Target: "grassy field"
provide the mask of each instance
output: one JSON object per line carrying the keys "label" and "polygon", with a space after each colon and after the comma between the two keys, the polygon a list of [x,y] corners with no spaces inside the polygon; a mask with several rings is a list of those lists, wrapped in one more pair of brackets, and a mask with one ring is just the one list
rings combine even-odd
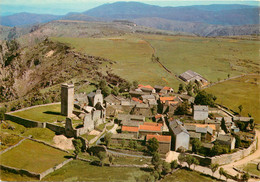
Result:
{"label": "grassy field", "polygon": [[256,41],[241,40],[237,40],[217,38],[188,37],[180,36],[145,36],[144,39],[151,43],[151,45],[156,49],[156,54],[164,65],[173,72],[179,75],[183,72],[190,69],[199,73],[209,80],[212,81],[217,81],[219,77],[219,79],[227,78],[227,74],[230,74],[231,76],[236,75],[243,73],[254,72],[259,71],[259,55],[258,50],[260,42]]}
{"label": "grassy field", "polygon": [[12,115],[18,116],[24,118],[33,120],[43,122],[53,122],[57,120],[65,120],[66,118],[67,117],[63,116],[60,114],[61,110],[60,108],[61,108],[60,104],[56,104],[54,105],[50,105],[37,107],[26,110],[13,113]]}
{"label": "grassy field", "polygon": [[260,90],[259,86],[260,80],[260,76],[247,76],[240,78],[231,80],[221,83],[218,84],[207,89],[205,90],[208,92],[213,94],[217,96],[217,103],[224,105],[233,110],[237,112],[239,112],[238,106],[241,105],[243,106],[242,115],[247,116],[249,112],[255,119],[256,123],[260,123],[260,97],[259,99],[260,94]]}
{"label": "grassy field", "polygon": [[231,77],[237,74],[255,72],[259,70],[259,65],[258,48],[260,44],[258,41],[238,40],[219,38],[205,38],[199,37],[177,36],[143,35],[139,34],[129,35],[130,34],[117,37],[95,38],[70,38],[66,37],[52,38],[52,40],[70,44],[74,48],[79,51],[93,55],[108,58],[117,62],[118,63],[112,66],[114,72],[130,81],[137,80],[141,83],[155,85],[155,84],[168,85],[177,88],[179,82],[173,76],[168,73],[156,62],[152,62],[151,59],[152,53],[159,57],[161,62],[170,70],[175,74],[179,74],[190,69],[199,73],[211,81],[215,81],[226,78],[229,73]]}
{"label": "grassy field", "polygon": [[173,174],[166,177],[162,180],[160,181],[165,182],[172,182],[170,181],[179,182],[198,181],[208,182],[212,182],[217,181],[209,177],[207,177],[198,173],[199,172],[184,170],[181,169],[177,171],[173,173]]}
{"label": "grassy field", "polygon": [[136,168],[124,168],[102,167],[91,165],[89,163],[81,161],[73,161],[71,162],[60,169],[42,179],[45,181],[65,181],[63,180],[70,181],[136,181],[135,178],[149,173],[140,169]]}
{"label": "grassy field", "polygon": [[0,156],[1,158],[1,164],[9,166],[27,170],[38,173],[44,172],[46,170],[66,160],[65,156],[69,155],[68,154],[59,150],[47,146],[43,144],[39,143],[30,140],[26,140],[21,143],[21,144],[5,153]]}
{"label": "grassy field", "polygon": [[172,86],[176,88],[179,83],[173,76],[168,73],[161,67],[155,62],[151,62],[151,57],[154,52],[150,45],[145,41],[137,36],[128,35],[124,36],[117,37],[99,38],[70,38],[66,37],[52,38],[52,40],[70,44],[74,48],[79,51],[92,55],[98,56],[110,59],[118,63],[113,65],[112,64],[113,72],[130,81],[136,80],[144,84],[150,84],[152,85],[159,84]]}
{"label": "grassy field", "polygon": [[9,129],[5,127],[4,128],[3,122],[0,126],[1,126],[1,133],[5,133],[19,135],[27,137],[31,135],[32,135],[32,138],[47,142],[48,143],[52,144],[53,142],[53,137],[55,136],[55,132],[52,131],[46,128],[27,128],[14,122],[10,121],[5,121],[15,129]]}
{"label": "grassy field", "polygon": [[241,169],[252,174],[254,174],[260,176],[260,171],[257,170],[257,164],[251,163],[249,163],[243,166],[240,166]]}

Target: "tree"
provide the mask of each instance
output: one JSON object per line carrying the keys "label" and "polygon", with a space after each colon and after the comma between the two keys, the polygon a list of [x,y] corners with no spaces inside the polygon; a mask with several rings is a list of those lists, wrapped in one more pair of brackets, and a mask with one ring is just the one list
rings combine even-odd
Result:
{"label": "tree", "polygon": [[171,167],[170,163],[168,163],[164,161],[163,160],[162,167],[162,172],[165,176],[167,174],[171,171]]}
{"label": "tree", "polygon": [[187,155],[184,160],[185,160],[185,161],[188,165],[191,170],[191,165],[192,165],[194,161],[194,157],[190,155]]}
{"label": "tree", "polygon": [[183,115],[188,114],[189,106],[188,102],[186,101],[185,101],[179,105],[174,112],[175,115]]}
{"label": "tree", "polygon": [[220,178],[221,180],[221,177],[224,173],[224,169],[221,167],[219,170]]}
{"label": "tree", "polygon": [[194,157],[193,159],[194,169],[195,170],[196,165],[199,165],[200,164],[198,160]]}
{"label": "tree", "polygon": [[104,141],[106,145],[106,146],[110,147],[109,146],[111,142],[112,133],[108,132],[110,133],[107,133],[104,137]]}
{"label": "tree", "polygon": [[111,92],[113,94],[116,96],[119,94],[119,88],[115,86],[115,88],[114,86]]}
{"label": "tree", "polygon": [[161,162],[160,154],[157,152],[155,152],[152,157],[151,162],[154,166],[158,166]]}
{"label": "tree", "polygon": [[105,160],[107,156],[106,152],[104,152],[100,151],[97,155],[98,159],[99,158],[101,166],[105,165],[104,164],[104,160]]}
{"label": "tree", "polygon": [[0,120],[5,120],[5,115],[4,115],[6,112],[6,108],[2,107],[4,108],[0,108]]}
{"label": "tree", "polygon": [[237,135],[235,135],[235,140],[236,138],[235,143],[235,148],[239,148],[241,145],[241,140],[239,136]]}
{"label": "tree", "polygon": [[228,74],[227,77],[230,78],[230,74]]}
{"label": "tree", "polygon": [[198,153],[202,145],[201,141],[199,139],[195,138],[196,139],[193,139],[191,143],[192,145],[192,150],[194,153]]}
{"label": "tree", "polygon": [[177,168],[178,167],[178,163],[177,160],[175,160],[170,163],[171,167],[172,170]]}
{"label": "tree", "polygon": [[128,147],[129,145],[129,148],[134,148],[134,143],[132,139],[129,141]]}
{"label": "tree", "polygon": [[149,153],[152,154],[158,151],[159,145],[159,143],[157,139],[156,138],[152,138],[148,140],[147,147]]}
{"label": "tree", "polygon": [[124,82],[119,85],[120,91],[120,92],[124,92],[130,90],[131,86],[131,83],[129,82]]}
{"label": "tree", "polygon": [[228,133],[228,130],[227,130],[224,118],[222,118],[221,123],[221,129],[224,130],[225,133]]}
{"label": "tree", "polygon": [[217,170],[219,168],[219,164],[215,163],[211,163],[210,166],[210,168],[212,172],[212,176],[214,176],[214,174]]}
{"label": "tree", "polygon": [[248,181],[250,177],[249,173],[247,172],[248,173],[244,173],[242,176],[243,181]]}
{"label": "tree", "polygon": [[214,95],[206,93],[203,89],[203,91],[199,91],[196,97],[195,98],[194,104],[195,103],[197,105],[208,105],[212,107],[216,106],[215,105],[215,100],[217,99]]}
{"label": "tree", "polygon": [[160,174],[155,170],[150,174],[153,176],[154,176],[156,182],[160,177]]}
{"label": "tree", "polygon": [[186,162],[186,158],[185,154],[181,153],[178,157],[178,161],[179,161],[181,165],[185,162]]}
{"label": "tree", "polygon": [[75,150],[74,149],[75,158],[79,157],[78,156],[79,153],[80,155],[82,147],[83,146],[81,140],[79,139],[73,139],[72,142],[74,146]]}
{"label": "tree", "polygon": [[239,111],[240,115],[243,109],[243,106],[241,105],[238,106]]}
{"label": "tree", "polygon": [[185,92],[184,85],[182,83],[180,84],[179,85],[178,93],[180,94],[184,92]]}
{"label": "tree", "polygon": [[137,149],[138,148],[138,144],[137,141],[133,141],[133,149]]}
{"label": "tree", "polygon": [[109,155],[109,161],[110,165],[113,164],[114,159],[113,155]]}
{"label": "tree", "polygon": [[224,154],[228,153],[230,149],[225,145],[222,145],[218,143],[217,142],[211,150],[211,153],[210,153],[212,156],[217,155]]}
{"label": "tree", "polygon": [[106,87],[102,88],[102,93],[106,98],[109,94],[110,96],[111,90],[108,86],[104,86]]}
{"label": "tree", "polygon": [[124,147],[125,145],[125,140],[124,138],[121,142],[121,146]]}
{"label": "tree", "polygon": [[132,84],[135,89],[137,89],[139,84],[138,83],[136,80],[132,82],[134,83]]}
{"label": "tree", "polygon": [[106,80],[101,80],[98,85],[98,86],[102,91],[107,85],[107,84]]}

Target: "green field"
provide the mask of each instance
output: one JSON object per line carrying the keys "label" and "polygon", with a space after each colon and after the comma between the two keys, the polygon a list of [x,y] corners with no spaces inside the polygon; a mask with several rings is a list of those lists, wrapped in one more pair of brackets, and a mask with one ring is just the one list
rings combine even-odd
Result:
{"label": "green field", "polygon": [[194,171],[190,171],[183,169],[183,170],[181,169],[177,171],[173,173],[173,174],[166,177],[160,182],[170,182],[174,181],[175,182],[187,182],[192,181],[197,182],[211,182],[218,181],[208,177],[207,177]]}
{"label": "green field", "polygon": [[52,38],[52,40],[70,44],[74,48],[78,51],[86,53],[91,55],[98,56],[110,59],[117,62],[117,64],[112,65],[113,72],[126,79],[130,81],[136,80],[143,84],[149,84],[153,85],[157,84],[166,85],[172,86],[176,88],[179,83],[173,76],[168,73],[157,63],[151,61],[152,54],[154,53],[150,45],[144,40],[137,36],[128,35],[119,37],[99,38],[70,38],[66,37]]}
{"label": "green field", "polygon": [[59,113],[61,112],[61,108],[60,104],[53,104],[55,105],[50,105],[37,107],[29,109],[22,111],[16,112],[11,115],[13,115],[28,119],[41,122],[53,122],[57,120],[64,120],[67,118]]}
{"label": "green field", "polygon": [[52,144],[53,142],[53,137],[55,136],[55,132],[52,131],[46,128],[27,128],[14,122],[10,121],[6,121],[9,125],[13,127],[13,129],[7,129],[3,123],[0,125],[1,127],[1,133],[5,133],[19,135],[27,137],[31,135],[32,137],[32,138],[47,142],[48,143]]}
{"label": "green field", "polygon": [[81,161],[72,161],[60,169],[43,178],[43,181],[65,181],[63,180],[70,181],[136,181],[135,178],[149,173],[142,170],[138,168],[127,168],[103,167],[91,165],[89,163]]}
{"label": "green field", "polygon": [[260,97],[259,99],[260,94],[260,90],[259,86],[260,80],[260,76],[246,76],[244,77],[230,80],[216,85],[206,89],[206,91],[213,94],[217,96],[217,98],[216,102],[225,106],[237,112],[239,112],[238,106],[241,105],[243,106],[242,115],[247,117],[249,112],[255,119],[256,123],[260,123]]}
{"label": "green field", "polygon": [[260,176],[260,171],[257,170],[257,164],[251,163],[249,163],[243,166],[240,166],[241,169],[252,174],[254,174]]}
{"label": "green field", "polygon": [[26,140],[21,143],[21,144],[5,153],[1,155],[0,156],[1,160],[1,164],[17,168],[24,169],[34,172],[39,173],[43,172],[48,169],[57,165],[66,160],[68,159],[64,157],[70,155],[64,152],[45,145],[40,143],[35,142],[30,140]]}
{"label": "green field", "polygon": [[156,62],[151,61],[152,54],[154,54],[160,58],[160,60],[172,73],[179,74],[190,69],[199,73],[211,81],[227,78],[228,73],[231,76],[247,73],[256,72],[260,69],[259,64],[258,49],[260,42],[256,41],[227,39],[221,38],[209,38],[182,36],[163,36],[155,35],[129,34],[124,36],[100,38],[85,38],[53,37],[52,40],[67,43],[78,51],[93,55],[111,59],[117,62],[117,64],[112,65],[113,72],[130,81],[137,80],[141,83],[155,85],[155,84],[168,85],[177,88],[179,81],[172,75],[167,72]]}

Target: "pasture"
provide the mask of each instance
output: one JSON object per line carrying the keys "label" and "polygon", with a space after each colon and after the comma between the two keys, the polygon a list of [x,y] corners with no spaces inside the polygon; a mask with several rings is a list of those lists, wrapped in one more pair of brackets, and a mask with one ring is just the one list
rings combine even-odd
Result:
{"label": "pasture", "polygon": [[158,84],[171,86],[176,89],[180,83],[173,75],[168,73],[164,68],[155,61],[151,61],[152,53],[159,57],[161,63],[173,73],[178,75],[190,69],[199,73],[210,81],[214,82],[220,79],[227,78],[228,74],[232,76],[244,73],[254,73],[260,70],[258,53],[259,41],[242,40],[238,40],[223,38],[207,38],[187,36],[166,36],[156,35],[134,34],[128,34],[123,36],[99,38],[82,38],[56,37],[50,38],[54,41],[57,41],[68,44],[76,50],[81,52],[110,59],[117,62],[112,67],[113,72],[130,81],[136,80],[144,84],[149,84],[153,85]]}
{"label": "pasture", "polygon": [[28,119],[41,122],[53,122],[57,120],[59,120],[61,121],[66,119],[66,117],[61,115],[60,112],[61,112],[61,108],[60,104],[53,104],[55,105],[38,106],[40,107],[31,108],[23,111],[19,111],[11,114],[13,115]]}
{"label": "pasture", "polygon": [[228,107],[236,112],[239,112],[238,106],[242,104],[243,108],[241,114],[243,116],[248,116],[248,112],[249,113],[255,118],[256,123],[260,123],[260,97],[259,99],[260,94],[259,90],[260,76],[254,76],[250,75],[252,76],[245,76],[240,78],[234,79],[229,80],[215,85],[211,87],[206,89],[206,91],[213,94],[217,96],[217,98],[216,102],[220,104]]}
{"label": "pasture", "polygon": [[177,171],[170,175],[169,175],[162,180],[160,181],[165,182],[172,182],[170,181],[179,182],[196,181],[211,182],[218,181],[211,178],[194,171],[190,171],[183,169],[181,169]]}
{"label": "pasture", "polygon": [[149,175],[149,173],[145,171],[138,168],[123,168],[109,167],[103,166],[103,167],[91,165],[89,163],[81,161],[75,160],[77,161],[74,160],[56,171],[52,173],[44,178],[43,177],[43,181],[97,181],[136,181],[135,178],[140,178],[141,176],[146,174]]}
{"label": "pasture", "polygon": [[5,153],[0,155],[1,159],[1,164],[12,167],[28,170],[32,172],[40,173],[43,172],[52,167],[53,167],[68,159],[65,157],[70,154],[68,154],[64,152],[45,145],[40,143],[29,140],[24,140],[21,144]]}

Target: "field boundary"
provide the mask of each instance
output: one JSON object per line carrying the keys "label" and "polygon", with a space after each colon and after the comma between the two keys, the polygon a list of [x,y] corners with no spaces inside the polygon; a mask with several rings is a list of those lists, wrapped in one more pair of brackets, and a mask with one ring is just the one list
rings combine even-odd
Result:
{"label": "field boundary", "polygon": [[[16,144],[0,152],[0,155],[18,146],[24,141],[28,138],[24,138]],[[18,134],[17,136],[19,136]]]}

